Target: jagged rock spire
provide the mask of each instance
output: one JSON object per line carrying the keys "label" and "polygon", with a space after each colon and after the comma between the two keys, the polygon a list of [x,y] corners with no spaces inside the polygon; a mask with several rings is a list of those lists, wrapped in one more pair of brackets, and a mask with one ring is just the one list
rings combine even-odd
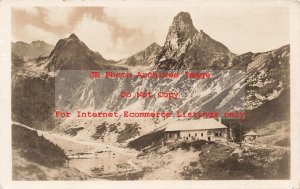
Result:
{"label": "jagged rock spire", "polygon": [[[165,43],[155,61],[155,65],[157,66],[157,69],[202,69],[211,68],[220,69],[226,67],[228,63],[229,57],[231,54],[228,48],[219,42],[211,38],[211,37],[201,30],[199,31],[194,27],[193,22],[189,13],[185,12],[179,12],[174,18],[172,24],[169,28]],[[216,59],[219,59],[220,54],[222,54],[224,61],[217,62]]]}
{"label": "jagged rock spire", "polygon": [[[197,31],[193,24],[193,22],[189,13],[185,12],[179,12],[174,18],[171,26],[169,30],[169,34],[174,33],[178,33],[176,34],[183,33],[185,34],[185,38],[186,37],[190,37],[194,36]],[[184,37],[184,36],[178,36],[180,37]]]}

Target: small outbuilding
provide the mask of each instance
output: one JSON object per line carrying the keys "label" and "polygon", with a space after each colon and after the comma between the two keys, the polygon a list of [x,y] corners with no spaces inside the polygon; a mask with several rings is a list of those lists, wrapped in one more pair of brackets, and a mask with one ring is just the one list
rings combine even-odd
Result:
{"label": "small outbuilding", "polygon": [[257,138],[259,135],[253,131],[251,131],[247,133],[244,135],[244,141],[247,141],[245,142],[249,141],[253,141],[253,140],[257,139]]}

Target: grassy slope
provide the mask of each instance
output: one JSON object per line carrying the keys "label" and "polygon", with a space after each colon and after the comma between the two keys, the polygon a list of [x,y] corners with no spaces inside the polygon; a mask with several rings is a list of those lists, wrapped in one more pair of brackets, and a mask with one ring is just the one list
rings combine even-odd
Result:
{"label": "grassy slope", "polygon": [[12,158],[13,165],[12,170],[13,170],[12,174],[13,180],[25,181],[36,180],[85,180],[89,178],[90,177],[74,168],[70,168],[69,166],[65,164],[59,167],[53,167],[51,168],[46,166],[42,166],[41,164],[29,161],[20,155],[20,154],[17,150],[13,150],[13,155],[12,153],[13,159]]}
{"label": "grassy slope", "polygon": [[71,168],[65,163],[68,159],[63,150],[59,147],[43,137],[44,136],[38,136],[37,132],[17,125],[12,125],[12,132],[13,166],[13,179],[16,180],[83,180],[89,178],[79,171]]}
{"label": "grassy slope", "polygon": [[227,145],[211,142],[203,142],[199,141],[192,144],[175,144],[167,146],[155,148],[155,150],[141,153],[135,163],[145,171],[143,179],[149,180],[158,179],[212,180],[257,179],[288,179],[290,167],[289,150],[281,148],[268,148],[244,147],[241,151],[243,157],[238,157],[238,154],[233,153],[237,148],[238,145],[232,144]]}
{"label": "grassy slope", "polygon": [[162,130],[154,131],[145,135],[142,136],[128,143],[128,147],[133,148],[139,150],[140,150],[146,147],[150,146],[154,147],[160,145],[161,145],[162,142],[164,137],[164,129]]}
{"label": "grassy slope", "polygon": [[270,148],[261,148],[247,147],[242,150],[242,157],[240,158],[236,155],[231,153],[235,150],[230,146],[225,146],[221,144],[210,144],[203,146],[199,153],[199,158],[194,161],[190,163],[190,165],[185,167],[181,174],[184,176],[184,179],[219,180],[227,179],[231,180],[258,179],[289,179],[289,174],[290,166],[289,151],[284,149]]}

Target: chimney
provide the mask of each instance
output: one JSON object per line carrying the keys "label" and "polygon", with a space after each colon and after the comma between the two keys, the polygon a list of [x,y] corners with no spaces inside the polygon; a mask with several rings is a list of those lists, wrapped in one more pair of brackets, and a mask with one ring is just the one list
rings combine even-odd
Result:
{"label": "chimney", "polygon": [[221,117],[218,117],[218,118],[219,123],[223,123],[221,121]]}

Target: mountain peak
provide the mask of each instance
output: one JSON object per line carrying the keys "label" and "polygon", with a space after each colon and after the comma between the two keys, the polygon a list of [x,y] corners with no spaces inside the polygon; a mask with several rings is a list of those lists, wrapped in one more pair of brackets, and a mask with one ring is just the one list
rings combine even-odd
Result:
{"label": "mountain peak", "polygon": [[32,41],[31,44],[45,44],[47,43],[41,40],[35,40],[37,41]]}
{"label": "mountain peak", "polygon": [[159,45],[155,42],[153,43],[146,48],[147,49],[161,48],[161,46]]}
{"label": "mountain peak", "polygon": [[189,13],[187,12],[179,12],[174,18],[171,26],[169,30],[169,35],[175,34],[179,37],[183,37],[183,40],[187,40],[186,39],[194,36],[197,31],[193,24],[193,22]]}
{"label": "mountain peak", "polygon": [[79,40],[79,38],[73,33],[69,35],[71,36],[67,37],[70,39]]}
{"label": "mountain peak", "polygon": [[[158,69],[206,69],[207,67],[212,68],[223,68],[227,66],[228,61],[231,54],[228,48],[219,42],[213,39],[202,30],[198,31],[194,26],[190,14],[186,12],[179,12],[174,18],[172,24],[169,28],[165,43],[155,62]],[[221,54],[224,60],[214,61],[219,58]]]}
{"label": "mountain peak", "polygon": [[183,23],[188,25],[192,27],[194,27],[193,24],[190,14],[187,12],[181,12],[179,13],[175,16],[173,20],[173,24]]}
{"label": "mountain peak", "polygon": [[156,57],[161,50],[161,46],[160,46],[155,42],[151,44],[143,50],[125,59],[121,60],[121,63],[124,64],[131,66],[148,66],[154,63]]}
{"label": "mountain peak", "polygon": [[20,58],[27,61],[27,60],[36,58],[40,56],[44,56],[49,55],[49,54],[52,50],[54,47],[54,46],[45,42],[40,40],[35,40],[37,41],[32,41],[31,43],[27,43],[19,41],[12,43],[11,49],[12,47],[12,53],[14,53]]}
{"label": "mountain peak", "polygon": [[161,46],[159,45],[155,42],[154,42],[149,46]]}
{"label": "mountain peak", "polygon": [[114,61],[106,60],[100,53],[92,51],[87,47],[85,43],[80,40],[73,32],[68,38],[60,39],[56,44],[56,45],[50,54],[47,59],[47,64],[45,69],[49,71],[64,70],[96,70],[103,69],[101,70],[125,69],[125,68],[112,65]]}
{"label": "mountain peak", "polygon": [[198,32],[196,28],[194,27],[190,14],[186,12],[179,12],[174,18],[172,24],[169,29],[167,36],[165,45],[163,45],[169,49],[175,50],[181,48],[179,47],[189,39],[192,39]]}

